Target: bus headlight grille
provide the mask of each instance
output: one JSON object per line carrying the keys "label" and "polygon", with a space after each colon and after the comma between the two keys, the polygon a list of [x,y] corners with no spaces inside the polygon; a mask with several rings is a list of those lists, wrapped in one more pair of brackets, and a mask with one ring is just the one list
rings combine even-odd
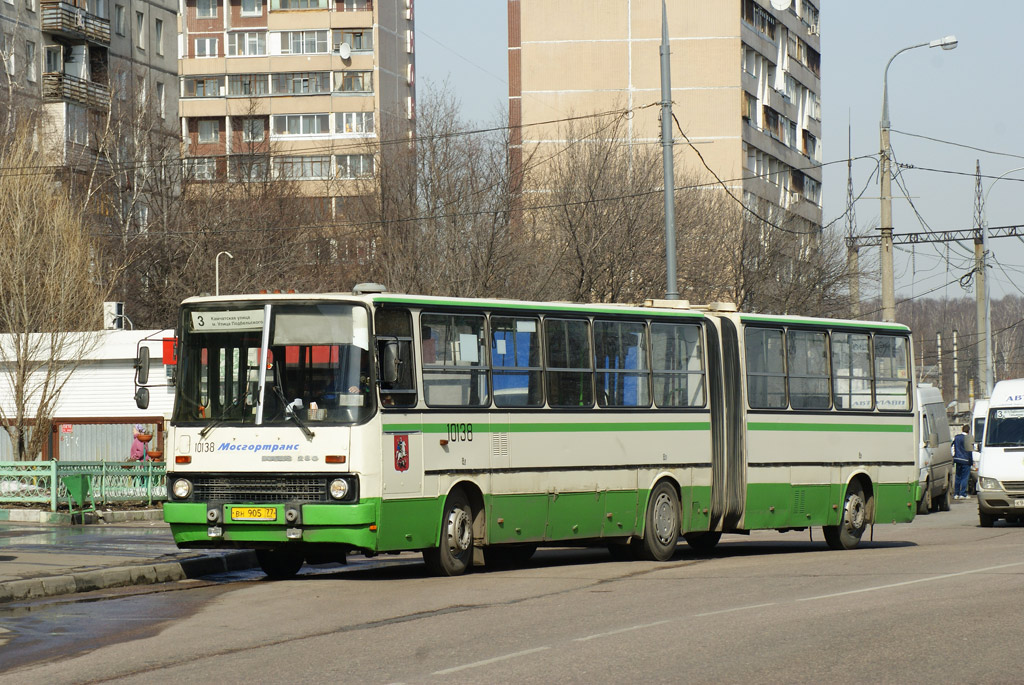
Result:
{"label": "bus headlight grille", "polygon": [[[329,493],[328,483],[339,477],[335,475],[313,476],[279,475],[198,475],[193,478],[193,491],[191,497],[194,501],[244,503],[307,502],[338,502]],[[349,492],[344,501],[355,501],[357,479],[351,476],[345,478],[349,483]]]}

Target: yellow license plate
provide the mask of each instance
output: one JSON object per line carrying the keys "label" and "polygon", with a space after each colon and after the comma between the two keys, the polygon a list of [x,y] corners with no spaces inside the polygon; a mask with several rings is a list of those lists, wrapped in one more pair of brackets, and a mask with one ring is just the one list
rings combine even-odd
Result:
{"label": "yellow license plate", "polygon": [[232,521],[275,521],[277,517],[277,509],[274,507],[230,507],[230,517]]}

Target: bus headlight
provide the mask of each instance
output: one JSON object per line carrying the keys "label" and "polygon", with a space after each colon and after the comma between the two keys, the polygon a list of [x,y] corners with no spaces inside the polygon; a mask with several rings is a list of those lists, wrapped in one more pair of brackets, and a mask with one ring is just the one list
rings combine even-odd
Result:
{"label": "bus headlight", "polygon": [[172,489],[172,493],[175,498],[182,499],[188,498],[192,491],[192,484],[186,479],[178,479],[173,482]]}
{"label": "bus headlight", "polygon": [[340,478],[332,480],[329,484],[329,493],[332,498],[338,500],[344,499],[349,493],[350,486],[347,480]]}
{"label": "bus headlight", "polygon": [[993,478],[983,477],[979,481],[979,488],[986,490],[997,490],[1001,489],[999,481]]}

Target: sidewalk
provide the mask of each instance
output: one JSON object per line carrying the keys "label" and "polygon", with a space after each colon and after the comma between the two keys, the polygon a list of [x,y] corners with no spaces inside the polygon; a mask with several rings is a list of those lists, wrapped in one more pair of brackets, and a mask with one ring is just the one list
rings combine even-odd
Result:
{"label": "sidewalk", "polygon": [[168,582],[229,571],[242,570],[256,566],[255,555],[250,551],[218,550],[179,550],[174,543],[168,527],[161,519],[159,510],[102,512],[107,523],[95,525],[71,525],[50,512],[18,509],[0,509],[0,603],[125,586]]}

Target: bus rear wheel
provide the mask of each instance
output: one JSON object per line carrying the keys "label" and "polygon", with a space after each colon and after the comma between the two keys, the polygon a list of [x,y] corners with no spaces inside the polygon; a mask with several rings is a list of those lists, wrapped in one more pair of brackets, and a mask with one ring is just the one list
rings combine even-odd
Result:
{"label": "bus rear wheel", "polygon": [[457,576],[466,572],[472,562],[473,546],[473,514],[470,504],[461,490],[455,490],[448,497],[445,502],[439,547],[424,550],[423,555],[425,563],[432,574],[440,576]]}
{"label": "bus rear wheel", "polygon": [[301,568],[304,562],[303,555],[296,551],[276,549],[257,549],[255,553],[261,570],[272,580],[280,580],[293,578]]}
{"label": "bus rear wheel", "polygon": [[677,547],[680,530],[680,505],[678,496],[673,486],[665,481],[660,481],[652,491],[645,518],[645,527],[639,550],[641,558],[654,561],[667,561],[672,557]]}
{"label": "bus rear wheel", "polygon": [[710,553],[716,546],[720,540],[722,532],[692,532],[684,534],[684,538],[688,546],[695,551],[701,553]]}
{"label": "bus rear wheel", "polygon": [[843,514],[840,524],[836,526],[824,526],[823,531],[826,542],[831,549],[838,550],[853,549],[858,545],[868,524],[868,510],[867,501],[862,487],[858,482],[854,482],[849,485],[844,503]]}

